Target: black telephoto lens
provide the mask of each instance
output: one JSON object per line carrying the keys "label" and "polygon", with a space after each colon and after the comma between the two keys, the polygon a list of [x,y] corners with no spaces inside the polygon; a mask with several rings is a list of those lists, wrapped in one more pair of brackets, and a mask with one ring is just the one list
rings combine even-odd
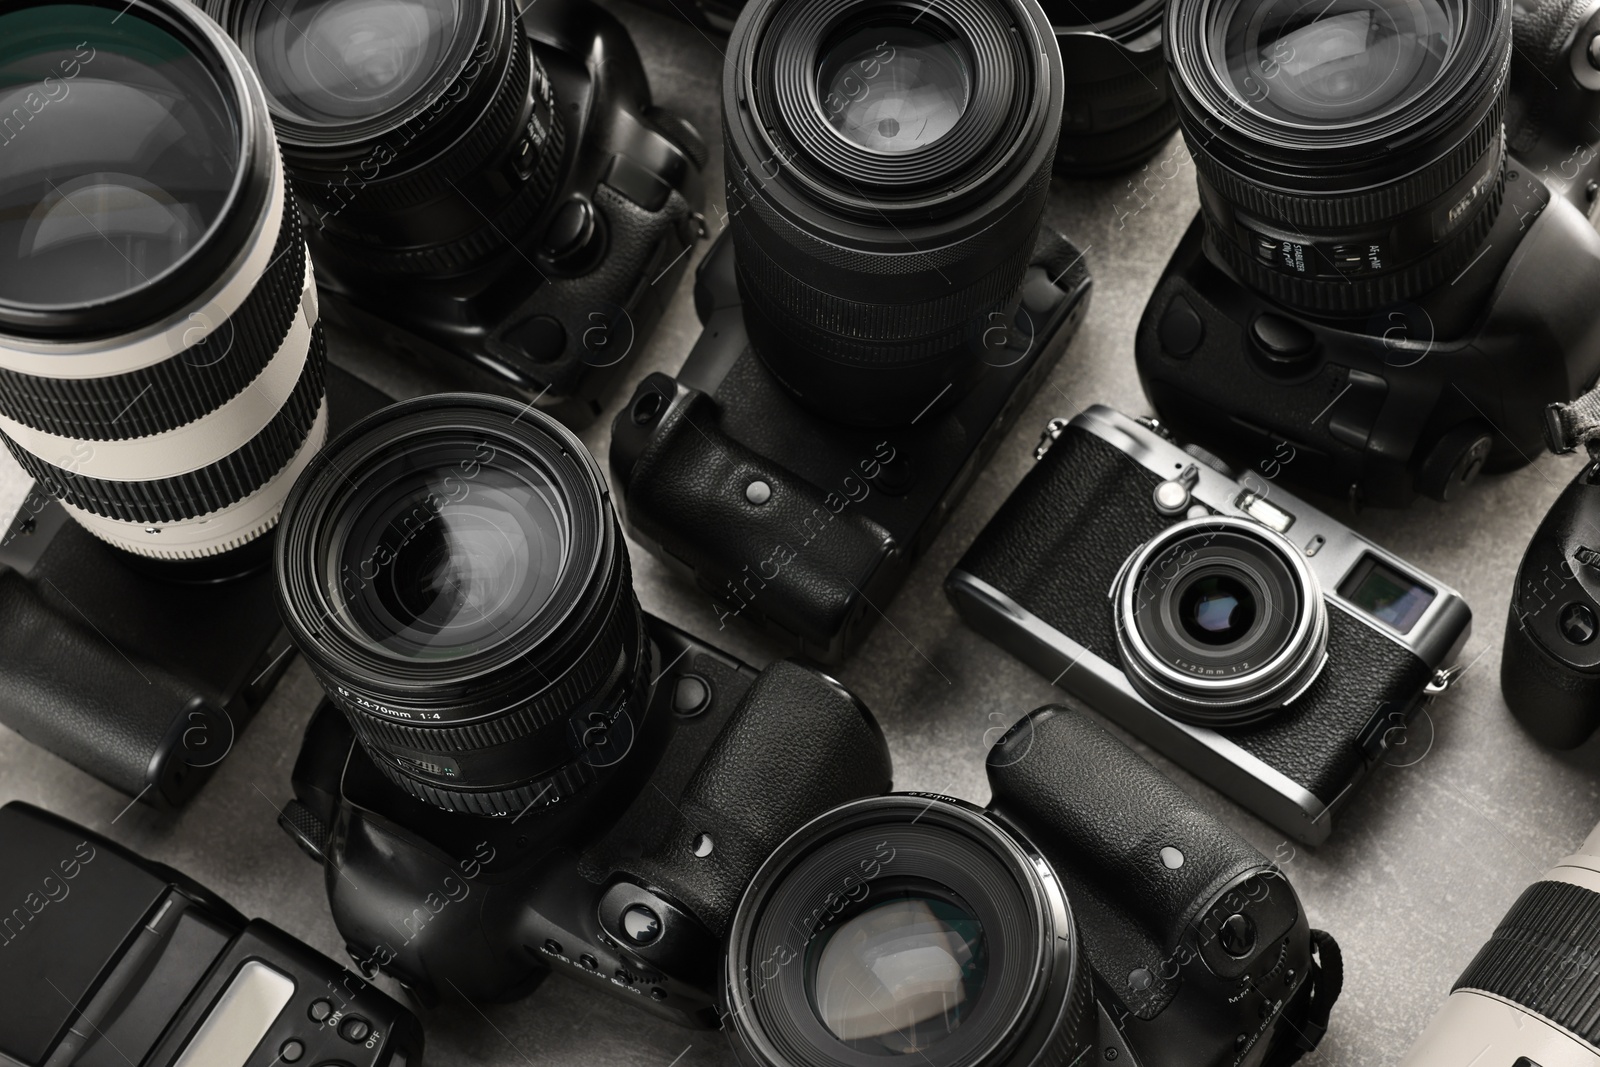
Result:
{"label": "black telephoto lens", "polygon": [[533,53],[511,0],[208,0],[207,7],[233,36],[260,75],[291,175],[310,222],[335,250],[366,268],[389,273],[447,275],[460,272],[502,250],[531,224],[554,187],[563,152],[564,131],[545,72]]}
{"label": "black telephoto lens", "polygon": [[1163,50],[1163,26],[1167,0],[1041,0],[1059,41],[1066,78],[1063,122],[1055,169],[1065,176],[1087,177],[1127,170],[1153,155],[1178,127]]}
{"label": "black telephoto lens", "polygon": [[983,336],[996,323],[1010,323],[1043,211],[1061,118],[1063,74],[1052,30],[1035,0],[752,0],[731,35],[723,88],[729,207],[744,314],[753,347],[776,378],[821,416],[854,425],[908,423],[935,402],[958,399],[983,366]]}
{"label": "black telephoto lens", "polygon": [[289,487],[325,437],[324,351],[310,266],[260,86],[234,43],[197,9],[178,0],[54,3],[0,1],[0,431],[11,454],[90,531],[121,550],[172,563],[178,576],[219,577],[265,561],[265,543]]}
{"label": "black telephoto lens", "polygon": [[1452,279],[1476,256],[1500,205],[1505,179],[1504,111],[1512,35],[1509,4],[1428,0],[1172,0],[1167,19],[1168,55],[1183,128],[1197,165],[1208,239],[1225,266],[1256,290],[1311,315],[1357,315],[1409,300]]}
{"label": "black telephoto lens", "polygon": [[598,778],[627,754],[645,680],[642,619],[631,585],[628,558],[601,473],[580,441],[551,418],[514,401],[476,394],[440,394],[394,405],[360,422],[317,457],[289,495],[275,555],[280,607],[291,635],[383,774],[413,795],[451,811],[510,816],[564,798]]}

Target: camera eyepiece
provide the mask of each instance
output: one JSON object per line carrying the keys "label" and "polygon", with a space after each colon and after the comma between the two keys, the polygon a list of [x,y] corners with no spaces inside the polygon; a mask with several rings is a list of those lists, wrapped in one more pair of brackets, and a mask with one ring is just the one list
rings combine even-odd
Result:
{"label": "camera eyepiece", "polygon": [[233,43],[190,5],[170,1],[47,4],[11,1],[0,5],[0,250],[0,427],[9,450],[30,474],[98,537],[141,556],[220,567],[273,526],[287,488],[325,436],[324,351],[309,263],[260,87]]}
{"label": "camera eyepiece", "polygon": [[818,414],[849,424],[908,423],[941,395],[958,396],[983,365],[983,329],[1009,320],[1040,223],[1061,119],[1063,76],[1054,34],[1033,0],[757,0],[747,6],[731,38],[724,80],[724,117],[730,216],[747,327],[755,350],[776,377]]}
{"label": "camera eyepiece", "polygon": [[238,42],[261,77],[291,176],[311,223],[342,253],[365,267],[389,273],[446,275],[460,272],[501,250],[534,220],[553,190],[563,153],[564,131],[549,81],[509,0],[289,0],[208,0],[207,8]]}
{"label": "camera eyepiece", "polygon": [[1118,647],[1131,684],[1151,703],[1184,722],[1211,727],[1240,726],[1266,718],[1306,689],[1326,660],[1328,621],[1325,602],[1316,578],[1299,554],[1275,535],[1249,520],[1217,516],[1181,521],[1148,542],[1125,566],[1114,590]]}
{"label": "camera eyepiece", "polygon": [[1225,265],[1256,290],[1312,315],[1362,314],[1418,296],[1454,277],[1478,252],[1500,206],[1505,180],[1504,116],[1511,44],[1509,5],[1465,3],[1461,0],[1337,0],[1327,4],[1294,0],[1172,0],[1167,17],[1169,61],[1183,129],[1197,164],[1208,236]]}
{"label": "camera eyepiece", "polygon": [[762,866],[738,907],[731,930],[726,992],[732,1037],[752,1062],[776,1067],[849,1067],[896,1058],[933,1067],[1068,1062],[1089,1038],[1094,1007],[1088,965],[1065,895],[1037,852],[978,810],[953,799],[917,795],[892,795],[851,802],[820,817],[795,834]]}
{"label": "camera eyepiece", "polygon": [[642,618],[631,587],[628,559],[601,474],[581,442],[551,418],[514,401],[475,394],[443,394],[397,404],[363,420],[317,456],[290,495],[275,557],[281,609],[291,634],[381,771],[412,794],[447,810],[508,815],[570,795],[626,756],[645,681]]}

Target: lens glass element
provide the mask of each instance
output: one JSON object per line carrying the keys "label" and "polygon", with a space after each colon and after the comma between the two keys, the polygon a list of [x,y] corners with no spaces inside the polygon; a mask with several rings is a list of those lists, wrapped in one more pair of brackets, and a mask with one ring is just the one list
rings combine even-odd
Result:
{"label": "lens glass element", "polygon": [[492,450],[485,456],[483,442],[433,441],[421,455],[401,450],[369,473],[332,534],[330,585],[347,614],[346,627],[367,646],[414,659],[452,659],[486,649],[522,633],[544,610],[564,570],[570,538],[570,514],[548,475],[528,460]]}
{"label": "lens glass element", "polygon": [[919,1051],[953,1033],[974,1009],[988,974],[988,955],[982,924],[965,905],[943,894],[903,890],[887,898],[878,897],[818,937],[808,952],[811,969],[811,999],[818,1016],[831,1032],[852,1049],[868,1053],[902,1055]]}
{"label": "lens glass element", "polygon": [[817,76],[817,94],[828,124],[844,139],[866,150],[888,154],[908,153],[944,138],[965,112],[972,93],[972,64],[961,45],[929,26],[892,23],[860,26],[842,33],[823,49]]}
{"label": "lens glass element", "polygon": [[241,136],[222,90],[205,62],[164,29],[131,13],[87,5],[56,4],[25,8],[0,18],[0,301],[38,307],[67,307],[105,301],[150,284],[194,249],[222,213],[236,175]]}
{"label": "lens glass element", "polygon": [[1248,634],[1252,628],[1257,614],[1256,598],[1247,584],[1234,575],[1226,573],[1208,573],[1194,579],[1185,586],[1179,596],[1178,618],[1185,631],[1198,642],[1207,645],[1220,646],[1234,643]]}
{"label": "lens glass element", "polygon": [[447,0],[289,0],[281,5],[266,1],[260,8],[250,41],[251,59],[274,106],[305,122],[338,124],[380,116],[410,101],[439,70],[458,30],[461,4]]}
{"label": "lens glass element", "polygon": [[1382,118],[1419,96],[1435,81],[1449,57],[1460,17],[1452,18],[1453,0],[1235,0],[1231,11],[1219,18],[1212,44],[1212,62],[1224,84],[1247,107],[1265,117],[1298,126],[1336,126]]}

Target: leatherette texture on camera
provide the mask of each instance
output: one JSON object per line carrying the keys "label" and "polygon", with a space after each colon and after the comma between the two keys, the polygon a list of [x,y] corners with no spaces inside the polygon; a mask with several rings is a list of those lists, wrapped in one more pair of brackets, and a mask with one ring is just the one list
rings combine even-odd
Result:
{"label": "leatherette texture on camera", "polygon": [[[1258,851],[1200,807],[1179,788],[1080,711],[1052,705],[1035,712],[1016,727],[990,756],[988,768],[996,808],[1023,825],[1063,880],[1089,955],[1102,977],[1138,1016],[1151,1019],[1177,994],[1175,951],[1201,913],[1231,882],[1270,865]],[[1129,985],[1129,975],[1143,967],[1156,979],[1142,992]],[[1181,851],[1181,862],[1174,869],[1162,857],[1168,847]]]}
{"label": "leatherette texture on camera", "polygon": [[32,741],[131,796],[143,791],[151,758],[192,701],[204,695],[187,682],[145,660],[127,659],[68,607],[55,611],[31,584],[16,572],[0,574],[0,646],[5,656],[0,672],[0,721]]}
{"label": "leatherette texture on camera", "polygon": [[[1107,594],[1123,559],[1170,523],[1153,510],[1149,494],[1158,479],[1118,449],[1086,431],[1068,426],[1046,455],[1027,476],[963,558],[960,567],[1001,590],[1038,617],[1113,666],[1121,662],[1116,647],[1114,610]],[[1363,766],[1360,738],[1374,718],[1394,714],[1393,726],[1404,726],[1404,704],[1428,682],[1430,669],[1407,650],[1361,623],[1334,604],[1330,608],[1327,664],[1306,694],[1266,723],[1227,732],[1228,738],[1328,803],[1335,799]]]}
{"label": "leatherette texture on camera", "polygon": [[[761,864],[786,837],[814,816],[849,800],[886,791],[891,785],[890,758],[882,736],[866,721],[857,705],[808,669],[783,660],[762,673],[686,788],[674,826],[659,848],[625,868],[647,885],[656,886],[694,914],[719,938],[726,934],[736,904]],[[709,835],[713,850],[704,857],[695,855],[699,835]]]}
{"label": "leatherette texture on camera", "polygon": [[[637,529],[695,568],[714,593],[742,613],[744,604],[802,637],[825,646],[847,620],[856,590],[865,587],[891,540],[888,532],[853,509],[829,504],[822,490],[722,433],[717,424],[717,404],[701,393],[671,408],[634,468],[628,489],[629,515]],[[771,488],[771,497],[759,506],[746,499],[747,487],[759,479]],[[733,588],[718,588],[711,576],[722,576]],[[694,531],[691,538],[677,532]]]}

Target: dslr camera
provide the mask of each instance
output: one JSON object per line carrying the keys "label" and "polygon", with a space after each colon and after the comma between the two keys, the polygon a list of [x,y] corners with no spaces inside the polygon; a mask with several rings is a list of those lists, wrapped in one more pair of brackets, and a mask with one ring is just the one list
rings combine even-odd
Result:
{"label": "dslr camera", "polygon": [[1083,313],[1089,282],[1080,251],[1040,226],[1062,114],[1063,74],[1052,29],[1033,0],[981,0],[975,6],[936,0],[923,13],[892,0],[759,0],[746,7],[729,43],[723,83],[729,226],[699,268],[695,300],[705,330],[676,377],[648,376],[613,425],[610,466],[633,538],[695,579],[722,625],[737,616],[759,622],[787,649],[826,663],[845,656],[898,586],[1056,360]]}
{"label": "dslr camera", "polygon": [[641,60],[624,27],[610,12],[586,0],[517,5],[513,0],[428,0],[422,3],[371,3],[361,0],[206,0],[205,7],[234,37],[259,75],[302,211],[326,309],[335,321],[393,350],[414,353],[450,380],[531,400],[577,425],[593,420],[610,385],[656,325],[701,233],[703,141],[687,121],[653,105]]}
{"label": "dslr camera", "polygon": [[1400,743],[1425,694],[1441,691],[1454,676],[1451,664],[1470,631],[1470,611],[1460,595],[1310,506],[1258,479],[1237,480],[1223,463],[1196,447],[1181,447],[1163,427],[1095,404],[1071,420],[1054,420],[1040,447],[1039,460],[951,572],[945,591],[969,624],[1101,713],[1292,837],[1316,845],[1328,837],[1333,814],[1390,746]]}
{"label": "dslr camera", "polygon": [[890,1061],[956,1067],[1106,1063],[1159,1067],[1256,1067],[1291,1063],[1318,1046],[1342,981],[1337,943],[1312,929],[1292,887],[1277,867],[1080,711],[1045,706],[1022,719],[991,750],[987,765],[993,800],[987,809],[930,794],[890,794],[847,803],[808,823],[763,864],[734,912],[723,987],[726,1026],[742,1062],[753,1067],[831,1067]]}
{"label": "dslr camera", "polygon": [[1600,1059],[1600,1029],[1592,1010],[1592,991],[1600,977],[1600,922],[1600,833],[1597,829],[1573,855],[1564,858],[1525,890],[1460,977],[1434,1018],[1400,1063],[1400,1067],[1467,1067],[1474,1064],[1539,1064],[1543,1067],[1586,1067]]}
{"label": "dslr camera", "polygon": [[714,973],[733,906],[759,863],[805,820],[847,799],[888,788],[890,765],[883,737],[868,712],[833,680],[786,661],[758,672],[640,612],[631,584],[627,554],[600,469],[575,436],[548,416],[508,398],[444,394],[398,404],[368,418],[321,453],[289,497],[275,569],[286,625],[330,697],[306,734],[283,824],[325,867],[334,922],[365,970],[391,974],[424,999],[506,1000],[524,994],[552,970],[568,973],[686,1026],[715,1026]]}
{"label": "dslr camera", "polygon": [[1358,504],[1401,506],[1420,495],[1448,501],[1483,470],[1503,471],[1526,465],[1541,447],[1543,405],[1582,394],[1600,374],[1600,321],[1593,315],[1593,294],[1600,289],[1600,236],[1592,225],[1600,183],[1600,6],[1587,0],[1469,3],[1338,0],[1308,19],[1288,0],[1173,0],[1167,18],[1169,64],[1183,129],[1196,165],[1202,207],[1161,278],[1138,327],[1135,355],[1145,391],[1164,423],[1241,464],[1277,454],[1287,479]]}
{"label": "dslr camera", "polygon": [[0,973],[0,1062],[10,1067],[141,1065],[145,1067],[266,1067],[303,1062],[351,1067],[420,1067],[424,1041],[419,1020],[392,998],[271,924],[247,918],[185,875],[141,858],[95,833],[27,804],[14,801],[0,808],[0,853],[8,859],[0,876],[0,946],[8,965]]}

